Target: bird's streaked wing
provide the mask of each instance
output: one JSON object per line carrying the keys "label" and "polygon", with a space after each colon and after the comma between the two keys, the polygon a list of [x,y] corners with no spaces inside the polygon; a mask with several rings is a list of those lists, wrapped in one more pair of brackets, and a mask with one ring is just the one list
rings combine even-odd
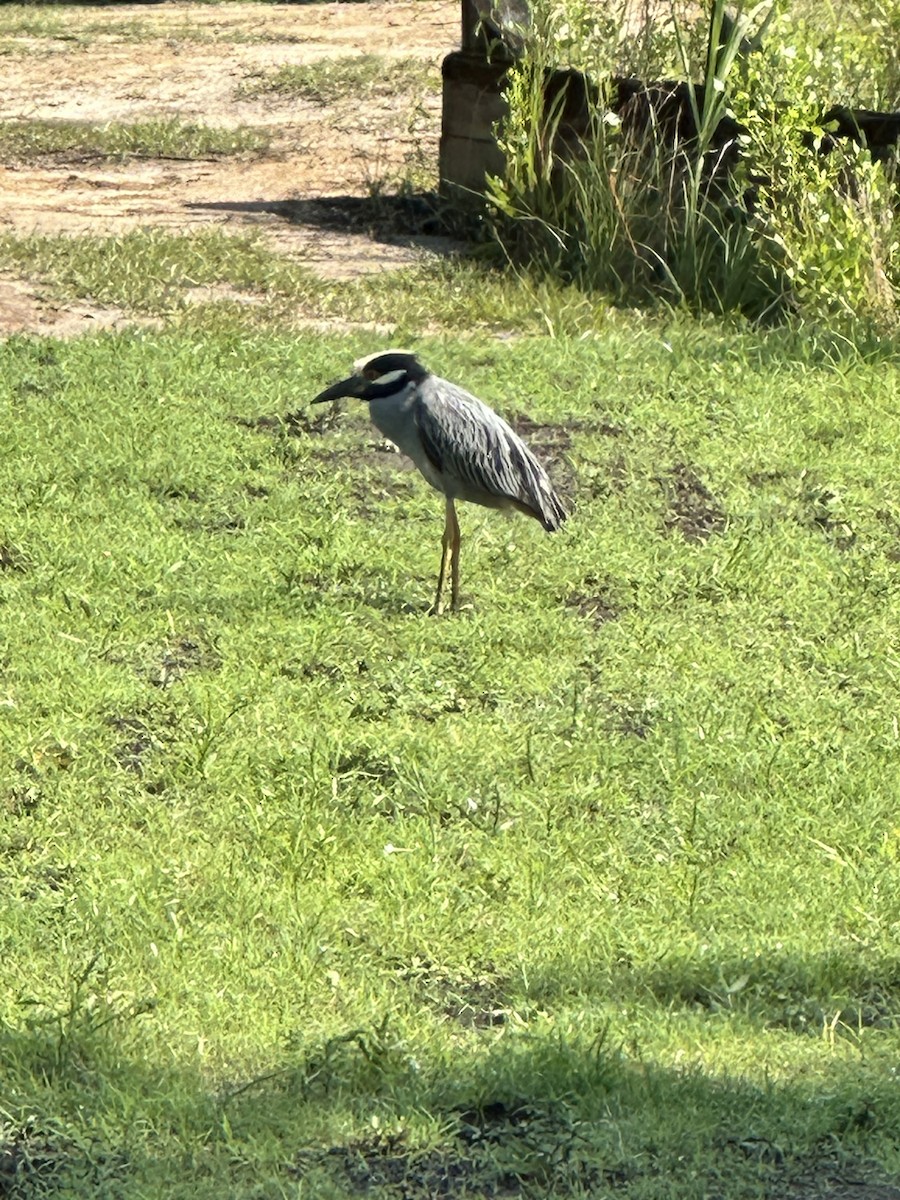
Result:
{"label": "bird's streaked wing", "polygon": [[558,528],[566,515],[542,466],[506,422],[475,397],[445,380],[430,375],[422,384],[415,410],[415,418],[425,453],[438,471],[463,483],[461,498],[465,499],[465,488],[512,502],[529,510],[550,530]]}

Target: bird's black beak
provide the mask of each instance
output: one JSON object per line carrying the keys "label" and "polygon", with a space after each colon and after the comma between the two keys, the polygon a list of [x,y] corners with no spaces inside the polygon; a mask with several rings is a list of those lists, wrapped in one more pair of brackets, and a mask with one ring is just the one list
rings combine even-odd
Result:
{"label": "bird's black beak", "polygon": [[362,375],[355,374],[347,378],[331,385],[314,398],[310,403],[315,404],[334,401],[344,397],[360,397],[369,381]]}

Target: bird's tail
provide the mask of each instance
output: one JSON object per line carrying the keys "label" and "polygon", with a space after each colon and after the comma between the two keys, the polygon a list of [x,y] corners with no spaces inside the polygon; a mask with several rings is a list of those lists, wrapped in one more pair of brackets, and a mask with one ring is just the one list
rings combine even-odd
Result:
{"label": "bird's tail", "polygon": [[514,472],[519,482],[518,506],[539,520],[547,532],[557,532],[568,516],[544,467],[510,428],[508,432],[507,444]]}
{"label": "bird's tail", "polygon": [[546,532],[557,532],[566,520],[568,515],[553,487],[549,485],[546,490],[541,489],[541,506],[539,518]]}

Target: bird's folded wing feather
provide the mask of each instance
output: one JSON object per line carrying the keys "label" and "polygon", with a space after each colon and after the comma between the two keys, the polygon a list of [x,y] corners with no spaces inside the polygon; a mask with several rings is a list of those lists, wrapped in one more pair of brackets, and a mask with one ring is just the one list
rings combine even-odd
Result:
{"label": "bird's folded wing feather", "polygon": [[472,486],[475,490],[523,504],[541,514],[553,491],[544,469],[505,421],[476,398],[443,380],[431,378],[423,386],[415,410],[415,417],[425,453],[436,469]]}

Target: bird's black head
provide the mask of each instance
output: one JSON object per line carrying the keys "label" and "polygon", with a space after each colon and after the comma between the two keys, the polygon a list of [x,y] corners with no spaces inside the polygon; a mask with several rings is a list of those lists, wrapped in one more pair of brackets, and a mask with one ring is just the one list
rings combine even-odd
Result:
{"label": "bird's black head", "polygon": [[401,350],[387,350],[359,360],[354,364],[354,374],[328,388],[315,397],[312,403],[322,403],[350,396],[366,401],[388,397],[400,391],[410,383],[418,383],[430,374],[413,352]]}

